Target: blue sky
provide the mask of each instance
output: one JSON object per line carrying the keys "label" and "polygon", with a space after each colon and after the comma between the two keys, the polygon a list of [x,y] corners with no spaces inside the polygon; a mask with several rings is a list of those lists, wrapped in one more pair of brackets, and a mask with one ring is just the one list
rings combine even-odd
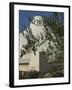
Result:
{"label": "blue sky", "polygon": [[23,10],[19,10],[19,32],[21,32],[27,27],[29,27],[30,23],[29,16],[31,18],[35,16],[47,16],[47,17],[52,15],[54,13],[52,12],[39,11],[29,11]]}

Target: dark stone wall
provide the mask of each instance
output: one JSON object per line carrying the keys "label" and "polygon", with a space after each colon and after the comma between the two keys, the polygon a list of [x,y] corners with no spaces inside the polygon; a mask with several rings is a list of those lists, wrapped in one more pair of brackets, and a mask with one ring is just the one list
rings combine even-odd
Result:
{"label": "dark stone wall", "polygon": [[49,66],[48,60],[46,56],[45,52],[39,52],[39,55],[40,65],[39,69],[40,67],[40,72],[46,73],[46,71],[47,73],[50,67]]}

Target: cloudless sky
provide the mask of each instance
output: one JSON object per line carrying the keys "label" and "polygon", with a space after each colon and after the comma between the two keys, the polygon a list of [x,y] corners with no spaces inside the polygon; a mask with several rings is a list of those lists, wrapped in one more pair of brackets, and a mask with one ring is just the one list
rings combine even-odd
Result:
{"label": "cloudless sky", "polygon": [[23,32],[21,31],[25,30],[25,28],[29,27],[31,21],[29,20],[29,16],[31,18],[35,16],[47,16],[47,17],[52,15],[54,13],[52,12],[40,11],[29,11],[23,10],[19,10],[19,32]]}

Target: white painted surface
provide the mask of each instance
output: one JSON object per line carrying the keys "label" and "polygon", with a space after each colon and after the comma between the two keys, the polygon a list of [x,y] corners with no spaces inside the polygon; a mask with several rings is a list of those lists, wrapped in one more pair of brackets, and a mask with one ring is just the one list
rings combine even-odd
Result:
{"label": "white painted surface", "polygon": [[19,70],[22,71],[29,71],[34,70],[39,71],[39,52],[37,51],[35,56],[33,52],[28,55],[26,55],[22,57],[23,59],[24,60],[29,59],[29,62],[28,60],[29,64],[20,64],[19,66]]}
{"label": "white painted surface", "polygon": [[35,56],[33,52],[32,54],[30,64],[31,65],[29,65],[31,70],[34,70],[39,71],[39,65],[40,67],[39,58],[39,52],[37,51]]}
{"label": "white painted surface", "polygon": [[26,38],[24,37],[22,33],[21,32],[19,36],[20,38],[19,42],[20,48],[21,50],[22,48],[22,46],[27,44],[28,43]]}
{"label": "white painted surface", "polygon": [[22,64],[20,65],[19,66],[19,70],[22,71],[30,71],[30,69],[29,64],[25,65],[27,64]]}
{"label": "white painted surface", "polygon": [[41,25],[43,25],[44,21],[42,17],[43,16],[37,16],[33,17],[32,23],[33,23],[38,26]]}
{"label": "white painted surface", "polygon": [[41,25],[36,26],[36,25],[31,23],[30,26],[32,30],[33,35],[37,38],[37,35],[39,35],[41,39],[41,34],[40,36],[41,32],[45,38],[45,33],[44,35],[45,31],[43,30],[45,30],[44,26],[39,26]]}

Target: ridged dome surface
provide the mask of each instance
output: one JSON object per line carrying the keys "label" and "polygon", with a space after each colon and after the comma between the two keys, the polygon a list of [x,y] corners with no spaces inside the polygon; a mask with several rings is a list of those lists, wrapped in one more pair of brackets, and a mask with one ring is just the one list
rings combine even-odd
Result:
{"label": "ridged dome surface", "polygon": [[42,16],[34,16],[32,22],[33,24],[38,25],[44,25],[44,20]]}

